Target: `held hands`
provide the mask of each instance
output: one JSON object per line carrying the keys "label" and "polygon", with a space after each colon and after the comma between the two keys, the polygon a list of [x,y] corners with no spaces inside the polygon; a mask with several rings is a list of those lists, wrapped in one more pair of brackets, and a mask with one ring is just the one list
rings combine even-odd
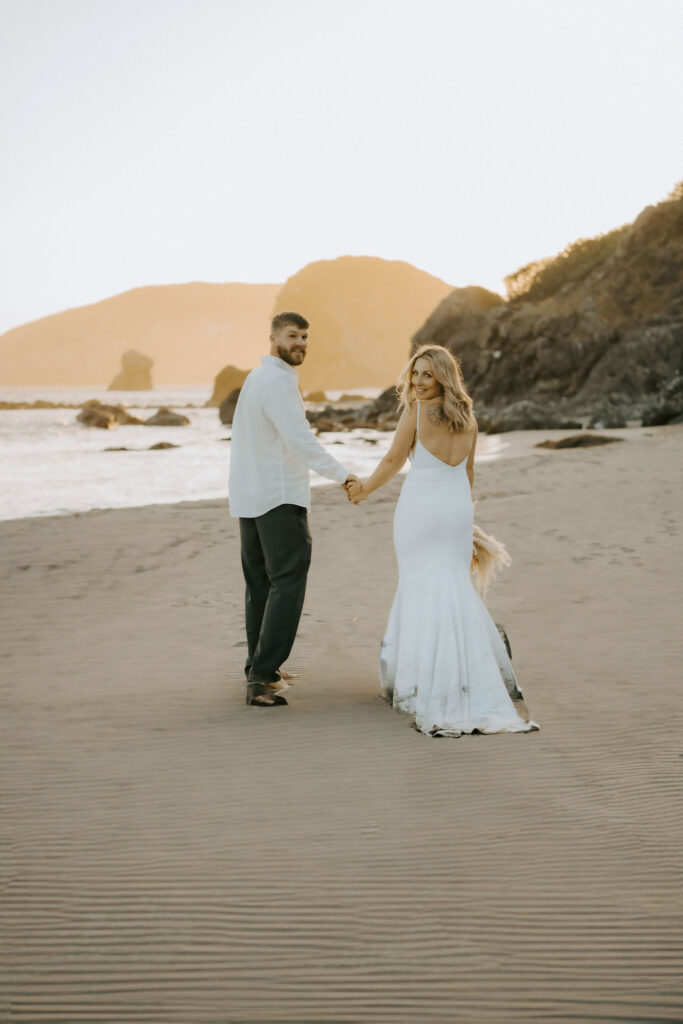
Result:
{"label": "held hands", "polygon": [[354,475],[350,475],[342,486],[346,490],[347,496],[349,501],[357,505],[368,496],[364,492],[362,481]]}

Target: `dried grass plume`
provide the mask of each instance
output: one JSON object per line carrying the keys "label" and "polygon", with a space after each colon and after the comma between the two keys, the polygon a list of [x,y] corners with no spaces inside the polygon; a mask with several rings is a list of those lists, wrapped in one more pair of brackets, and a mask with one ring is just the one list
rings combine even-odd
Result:
{"label": "dried grass plume", "polygon": [[473,551],[470,572],[475,587],[483,598],[486,594],[488,588],[495,578],[499,570],[510,565],[511,559],[503,543],[498,541],[492,536],[487,534],[475,523],[473,527]]}

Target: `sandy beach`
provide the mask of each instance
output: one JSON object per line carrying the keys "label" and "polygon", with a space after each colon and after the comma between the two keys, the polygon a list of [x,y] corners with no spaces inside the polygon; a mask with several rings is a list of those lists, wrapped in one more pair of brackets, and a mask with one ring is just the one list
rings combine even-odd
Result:
{"label": "sandy beach", "polygon": [[288,668],[300,674],[288,694],[291,706],[271,712],[244,706],[244,646],[238,530],[225,501],[211,500],[2,522],[2,935],[0,1020],[20,1024],[239,1024],[386,1024],[436,1022],[647,1024],[683,1020],[683,909],[681,897],[681,641],[683,425],[617,433],[623,442],[585,450],[539,451],[478,466],[476,522],[507,545],[513,563],[488,593],[487,607],[510,634],[515,670],[539,732],[436,740],[421,735],[377,696],[376,658],[396,582],[391,520],[400,480],[355,509],[335,487],[315,488],[312,511],[313,561],[299,638]]}

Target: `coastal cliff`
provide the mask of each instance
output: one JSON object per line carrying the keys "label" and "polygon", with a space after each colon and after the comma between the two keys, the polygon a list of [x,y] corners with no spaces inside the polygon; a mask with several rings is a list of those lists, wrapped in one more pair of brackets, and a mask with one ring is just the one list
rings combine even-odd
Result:
{"label": "coastal cliff", "polygon": [[683,182],[662,203],[646,207],[634,222],[597,237],[576,241],[555,257],[531,263],[505,278],[507,298],[476,288],[455,289],[443,299],[412,338],[411,351],[428,342],[444,345],[459,357],[480,416],[500,422],[523,401],[545,409],[549,416],[585,417],[604,426],[618,426],[635,419],[669,422],[683,412]]}

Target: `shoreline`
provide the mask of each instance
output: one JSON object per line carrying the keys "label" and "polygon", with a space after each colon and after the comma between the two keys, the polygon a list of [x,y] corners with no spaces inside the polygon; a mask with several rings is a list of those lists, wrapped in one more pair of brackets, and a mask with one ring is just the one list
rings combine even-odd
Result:
{"label": "shoreline", "polygon": [[[583,431],[549,430],[517,431],[493,435],[479,435],[475,465],[475,472],[480,472],[484,466],[499,462],[504,462],[541,454],[545,457],[557,458],[558,454],[534,447],[542,440],[565,437],[575,433],[620,437],[632,442],[640,442],[683,429],[682,425],[666,425],[655,427],[633,427]],[[225,495],[114,506],[103,505],[81,510],[50,511],[18,516],[0,518],[0,523],[15,522],[31,519],[60,519],[71,516],[81,517],[91,513],[129,509],[142,509],[154,507],[180,506],[215,502],[227,502],[227,485]],[[320,439],[329,446],[345,444],[339,438],[345,435],[339,431],[320,434]],[[312,495],[327,487],[335,487],[333,483],[312,475]],[[377,431],[370,444],[375,444],[389,438],[392,433]],[[183,428],[155,428],[155,435],[164,430],[169,431],[168,436],[183,437],[172,431],[182,431]],[[135,455],[150,450],[146,448],[135,449],[130,448],[126,454]],[[94,455],[104,453],[104,448],[88,452]],[[342,459],[342,451],[333,450],[332,454]],[[102,431],[103,441],[112,434],[108,431]],[[161,452],[158,457],[164,459],[169,457],[169,453]],[[407,464],[400,472],[401,479],[408,469]],[[377,451],[377,462],[383,453]],[[226,460],[225,469],[226,478],[228,464]]]}

